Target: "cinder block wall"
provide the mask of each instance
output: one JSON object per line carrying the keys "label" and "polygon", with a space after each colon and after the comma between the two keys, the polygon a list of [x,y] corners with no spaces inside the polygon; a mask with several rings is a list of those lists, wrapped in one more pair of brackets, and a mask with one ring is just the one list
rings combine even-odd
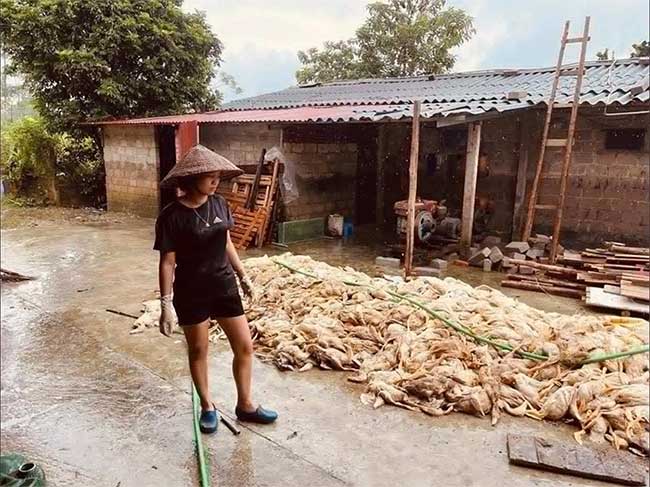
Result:
{"label": "cinder block wall", "polygon": [[204,124],[200,126],[199,140],[201,144],[224,156],[237,165],[257,164],[263,148],[269,149],[274,146],[280,146],[281,132],[279,128],[270,128],[268,124],[262,123],[238,124],[222,124]]}
{"label": "cinder block wall", "polygon": [[357,145],[350,143],[288,143],[282,148],[286,158],[296,164],[297,181],[300,197],[286,207],[286,216],[288,220],[322,217],[335,213],[354,219],[355,213],[357,158]]}
{"label": "cinder block wall", "polygon": [[[592,111],[579,112],[572,162],[570,167],[565,204],[562,233],[565,237],[587,242],[601,242],[606,239],[646,245],[650,244],[650,206],[649,197],[650,149],[650,134],[646,133],[645,146],[642,150],[609,150],[605,148],[606,129],[627,128],[648,128],[650,117],[606,117]],[[540,204],[556,204],[558,195],[562,163],[561,150],[548,148],[540,191]],[[552,223],[552,212],[540,212],[540,222],[550,230]],[[551,128],[551,137],[559,137],[567,131],[561,125]],[[536,149],[529,165],[529,176],[532,180],[538,149]]]}
{"label": "cinder block wall", "polygon": [[122,211],[148,217],[153,217],[157,216],[159,209],[158,173],[159,169],[159,154],[153,125],[148,126],[124,125],[107,126],[103,129],[104,139],[104,156],[106,175],[107,202],[109,211]]}
{"label": "cinder block wall", "polygon": [[520,120],[516,115],[504,118],[483,121],[481,131],[481,144],[480,151],[485,153],[489,162],[489,173],[484,176],[479,176],[477,183],[477,197],[486,197],[494,203],[494,211],[490,221],[489,230],[509,236],[512,228],[514,203],[519,155],[519,126]]}
{"label": "cinder block wall", "polygon": [[[300,197],[285,207],[286,220],[291,220],[324,217],[332,213],[339,213],[353,218],[355,207],[355,181],[357,166],[357,145],[348,143],[284,143],[282,149],[286,159],[296,165],[296,178]],[[250,124],[222,124],[202,125],[200,131],[200,143],[228,158],[237,165],[257,163],[262,148],[280,147],[281,130],[262,123]]]}

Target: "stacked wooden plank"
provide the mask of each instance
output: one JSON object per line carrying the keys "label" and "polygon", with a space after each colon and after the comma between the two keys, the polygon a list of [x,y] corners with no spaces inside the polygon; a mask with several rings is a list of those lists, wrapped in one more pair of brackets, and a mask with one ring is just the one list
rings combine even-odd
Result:
{"label": "stacked wooden plank", "polygon": [[615,242],[606,242],[602,248],[588,248],[581,252],[565,251],[557,265],[549,265],[539,262],[534,262],[518,258],[509,259],[508,264],[512,267],[506,280],[502,282],[502,286],[519,288],[584,299],[587,304],[621,310],[647,313],[650,308],[650,248],[631,247]]}
{"label": "stacked wooden plank", "polygon": [[[219,186],[218,193],[228,201],[235,223],[235,228],[230,231],[234,245],[238,249],[245,249],[254,244],[260,247],[266,242],[271,226],[271,220],[278,193],[278,178],[280,161],[276,160],[272,164],[271,174],[262,174],[256,179],[256,175],[250,174],[244,174]],[[251,194],[257,185],[257,193],[253,202]]]}

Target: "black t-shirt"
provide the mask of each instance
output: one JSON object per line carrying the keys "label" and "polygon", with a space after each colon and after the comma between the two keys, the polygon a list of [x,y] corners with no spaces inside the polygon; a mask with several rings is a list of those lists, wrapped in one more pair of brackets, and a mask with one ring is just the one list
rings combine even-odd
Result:
{"label": "black t-shirt", "polygon": [[174,281],[174,292],[176,296],[198,299],[231,294],[237,287],[233,271],[226,253],[227,231],[233,227],[234,223],[226,201],[222,196],[210,196],[204,204],[197,208],[190,208],[177,201],[170,204],[162,210],[156,222],[156,236],[154,248],[162,253],[174,251],[176,255],[176,267]]}

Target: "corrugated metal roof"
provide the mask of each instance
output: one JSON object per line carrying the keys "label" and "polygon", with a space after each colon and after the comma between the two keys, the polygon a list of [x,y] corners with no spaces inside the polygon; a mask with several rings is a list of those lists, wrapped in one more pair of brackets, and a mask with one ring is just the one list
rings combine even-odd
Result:
{"label": "corrugated metal roof", "polygon": [[[272,109],[305,106],[359,105],[411,103],[415,100],[432,103],[496,100],[506,101],[509,92],[524,92],[528,94],[523,100],[535,105],[549,98],[555,67],[541,69],[480,71],[442,75],[405,78],[373,79],[335,82],[312,86],[292,87],[276,92],[230,102],[222,108],[228,110]],[[648,101],[648,58],[586,63],[580,102],[594,104],[594,98],[601,99],[603,94],[611,96],[607,103],[627,103],[633,99]],[[565,76],[560,79],[558,102],[572,99],[576,77]],[[641,92],[631,96],[629,92],[638,87]],[[576,68],[573,64],[564,68]]]}
{"label": "corrugated metal roof", "polygon": [[[396,120],[410,117],[414,100],[422,100],[422,118],[431,118],[463,114],[478,115],[526,108],[545,103],[549,98],[555,68],[518,70],[495,70],[406,78],[373,79],[335,82],[310,87],[292,87],[281,91],[226,103],[221,111],[203,113],[113,121],[96,122],[96,124],[176,124],[189,121],[205,123],[288,122],[338,122]],[[647,102],[650,98],[648,66],[648,57],[624,60],[591,62],[586,64],[580,100],[584,104],[624,105],[634,101]],[[563,104],[572,102],[575,77],[566,76],[560,79],[556,101]],[[508,93],[523,92],[522,98],[509,99]]]}

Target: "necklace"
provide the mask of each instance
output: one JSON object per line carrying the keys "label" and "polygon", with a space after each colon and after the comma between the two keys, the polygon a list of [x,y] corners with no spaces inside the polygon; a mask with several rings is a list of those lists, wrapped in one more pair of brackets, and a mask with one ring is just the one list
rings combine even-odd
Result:
{"label": "necklace", "polygon": [[199,213],[196,208],[192,208],[194,212],[200,220],[204,223],[206,227],[210,227],[210,222],[209,224],[211,210],[210,209],[210,202],[208,199],[207,206],[208,208],[207,213],[207,220],[202,217]]}

